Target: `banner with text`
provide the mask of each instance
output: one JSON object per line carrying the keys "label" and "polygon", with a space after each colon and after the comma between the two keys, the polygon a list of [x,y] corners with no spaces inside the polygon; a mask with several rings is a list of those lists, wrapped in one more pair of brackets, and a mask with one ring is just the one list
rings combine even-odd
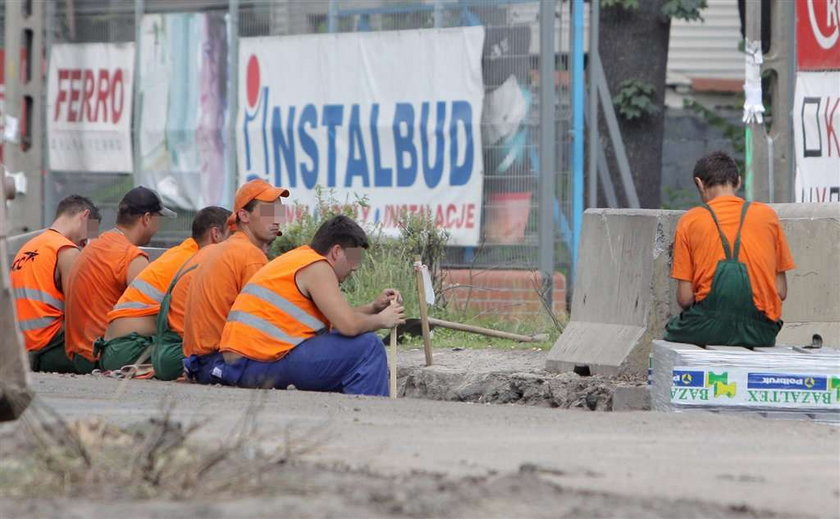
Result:
{"label": "banner with text", "polygon": [[396,235],[401,217],[407,213],[425,213],[450,232],[452,245],[476,245],[479,241],[483,176],[480,129],[483,94],[481,63],[484,27],[276,37],[243,38],[240,42],[239,109],[237,131],[239,183],[259,177],[291,190],[291,202],[315,209],[316,185],[332,191],[339,200],[354,202],[357,196],[367,198],[367,204],[359,205],[358,220],[380,225],[386,234]]}
{"label": "banner with text", "polygon": [[793,127],[796,159],[795,192],[797,202],[840,202],[840,71],[832,72],[798,72],[796,84]]}
{"label": "banner with text", "polygon": [[134,43],[92,43],[88,44],[57,44],[50,48],[47,95],[47,125],[49,166],[51,170],[97,172],[129,172],[133,171],[131,132],[133,67],[134,63]]}

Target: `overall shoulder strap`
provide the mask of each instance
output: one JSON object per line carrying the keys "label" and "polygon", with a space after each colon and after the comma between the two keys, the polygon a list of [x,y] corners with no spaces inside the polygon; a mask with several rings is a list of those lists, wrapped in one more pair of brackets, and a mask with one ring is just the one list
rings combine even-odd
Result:
{"label": "overall shoulder strap", "polygon": [[725,254],[727,260],[731,260],[732,256],[730,247],[729,243],[727,239],[722,231],[715,213],[709,205],[704,203],[703,206],[710,213],[716,227],[718,231]]}
{"label": "overall shoulder strap", "polygon": [[748,209],[751,204],[751,201],[745,201],[742,208],[739,225],[734,245],[734,250],[733,259],[738,261],[741,243],[741,233],[742,229]]}

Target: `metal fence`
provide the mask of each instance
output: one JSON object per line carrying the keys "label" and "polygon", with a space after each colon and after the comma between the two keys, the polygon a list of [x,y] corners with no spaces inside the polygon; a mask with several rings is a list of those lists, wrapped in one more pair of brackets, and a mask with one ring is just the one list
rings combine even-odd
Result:
{"label": "metal fence", "polygon": [[[482,123],[484,174],[482,245],[475,247],[450,247],[446,259],[447,266],[538,270],[541,258],[549,250],[557,271],[568,272],[571,261],[570,89],[569,84],[568,33],[562,29],[569,26],[570,3],[557,1],[554,16],[554,48],[540,48],[540,0],[255,0],[251,1],[189,0],[78,0],[49,2],[45,27],[47,48],[57,43],[110,42],[135,41],[142,15],[193,12],[216,13],[236,29],[228,31],[229,49],[219,66],[235,74],[239,37],[306,34],[333,32],[380,31],[484,25],[486,32],[482,63],[485,97],[505,87],[516,96],[519,106],[512,129],[503,134],[485,119]],[[65,172],[48,169],[45,193],[45,221],[60,198],[72,192],[89,196],[103,208],[106,223],[112,221],[119,198],[134,182],[133,175],[121,174]],[[541,147],[541,99],[554,99],[554,135],[552,171],[543,171],[540,160],[547,155]],[[167,223],[157,241],[168,244],[187,234],[193,213],[182,211],[178,219]],[[543,60],[549,60],[555,76],[551,82],[556,90],[551,97],[542,97],[540,71]],[[540,200],[550,200],[551,231],[540,230]],[[542,196],[543,175],[553,175],[553,196]],[[228,91],[229,117],[235,120],[236,97]],[[225,170],[231,178],[235,177],[235,157]],[[235,155],[235,142],[227,139],[227,153]],[[143,163],[135,158],[135,175]],[[133,124],[136,145],[138,125]]]}

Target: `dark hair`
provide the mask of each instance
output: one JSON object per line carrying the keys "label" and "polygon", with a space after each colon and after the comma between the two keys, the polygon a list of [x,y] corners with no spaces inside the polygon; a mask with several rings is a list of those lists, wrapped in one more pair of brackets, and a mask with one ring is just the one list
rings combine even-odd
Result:
{"label": "dark hair", "polygon": [[738,186],[740,176],[737,165],[733,158],[723,151],[715,151],[698,160],[694,167],[693,176],[700,179],[705,187],[709,187],[728,184],[734,187]]}
{"label": "dark hair", "polygon": [[90,211],[89,218],[95,220],[101,220],[101,215],[99,209],[88,198],[78,195],[70,195],[61,200],[58,205],[56,211],[56,218],[57,218],[63,215],[72,216],[81,212],[87,209]]}
{"label": "dark hair", "polygon": [[[242,209],[249,213],[253,212],[258,202],[258,200],[256,199],[252,199],[246,204],[242,207]],[[239,223],[240,221],[238,214],[236,216],[236,223]]]}
{"label": "dark hair", "polygon": [[192,238],[197,241],[201,240],[210,229],[214,227],[224,229],[228,217],[230,216],[231,212],[224,208],[216,206],[209,206],[200,210],[195,216],[192,223]]}
{"label": "dark hair", "polygon": [[355,221],[348,217],[343,215],[338,215],[328,220],[322,224],[316,232],[310,243],[310,247],[318,253],[324,255],[335,245],[339,245],[343,248],[348,248],[361,247],[365,249],[369,248],[369,242],[365,232]]}

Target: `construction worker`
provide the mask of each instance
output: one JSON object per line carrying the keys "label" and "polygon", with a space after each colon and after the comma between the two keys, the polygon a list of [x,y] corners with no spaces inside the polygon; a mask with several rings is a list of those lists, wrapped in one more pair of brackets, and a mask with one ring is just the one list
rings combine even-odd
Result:
{"label": "construction worker", "polygon": [[765,204],[746,201],[736,195],[742,181],[735,161],[724,152],[715,152],[699,160],[692,175],[704,205],[690,210],[680,218],[675,233],[672,276],[678,281],[677,301],[684,310],[670,321],[666,328],[665,339],[669,341],[708,345],[773,346],[781,326],[782,303],[787,293],[786,271],[795,268],[785,235],[775,211]]}
{"label": "construction worker", "polygon": [[[221,242],[229,236],[229,230],[226,221],[231,212],[223,208],[212,206],[200,210],[195,216],[192,223],[192,236],[168,250],[144,269],[129,285],[107,317],[108,326],[103,337],[97,340],[94,349],[101,351],[100,366],[106,370],[115,370],[127,365],[134,364],[143,353],[152,346],[157,334],[157,316],[161,308],[161,303],[174,279],[184,264],[204,246]],[[159,344],[154,348],[152,357],[156,376],[168,380],[176,379],[183,372],[180,340],[177,349],[165,354],[170,348],[161,348]]]}
{"label": "construction worker", "polygon": [[227,222],[235,231],[228,240],[200,251],[193,260],[196,268],[186,273],[176,286],[172,299],[179,295],[177,288],[183,283],[187,290],[185,308],[183,347],[185,358],[184,365],[190,379],[203,383],[209,382],[209,372],[215,360],[221,356],[218,352],[219,342],[228,313],[236,297],[254,273],[267,263],[267,253],[271,244],[278,235],[285,216],[280,198],[289,196],[288,189],[275,187],[264,181],[256,179],[243,185],[236,191],[233,212]]}
{"label": "construction worker", "polygon": [[89,373],[97,368],[98,352],[94,350],[94,343],[106,330],[107,316],[127,287],[149,263],[147,254],[138,248],[149,243],[161,226],[161,217],[174,218],[175,213],[163,206],[161,199],[153,190],[140,186],[128,191],[119,203],[115,228],[105,232],[85,247],[74,264],[69,277],[67,303],[66,350],[78,373]]}
{"label": "construction worker", "polygon": [[383,341],[372,331],[391,328],[404,321],[404,310],[399,293],[393,289],[386,289],[371,303],[353,309],[344,298],[339,286],[360,266],[364,250],[369,246],[365,231],[350,218],[340,215],[327,221],[318,229],[309,246],[302,246],[276,258],[256,273],[233,304],[223,332],[220,347],[225,361],[214,366],[213,377],[226,384],[244,387],[284,389],[291,385],[304,390],[387,396],[389,392],[387,361]]}
{"label": "construction worker", "polygon": [[71,268],[88,238],[97,235],[101,217],[98,208],[87,198],[72,194],[60,201],[57,207],[55,219],[49,228],[24,244],[15,257],[10,270],[10,280],[15,296],[15,309],[32,370],[64,373],[76,372],[64,349],[65,337],[65,297]]}

